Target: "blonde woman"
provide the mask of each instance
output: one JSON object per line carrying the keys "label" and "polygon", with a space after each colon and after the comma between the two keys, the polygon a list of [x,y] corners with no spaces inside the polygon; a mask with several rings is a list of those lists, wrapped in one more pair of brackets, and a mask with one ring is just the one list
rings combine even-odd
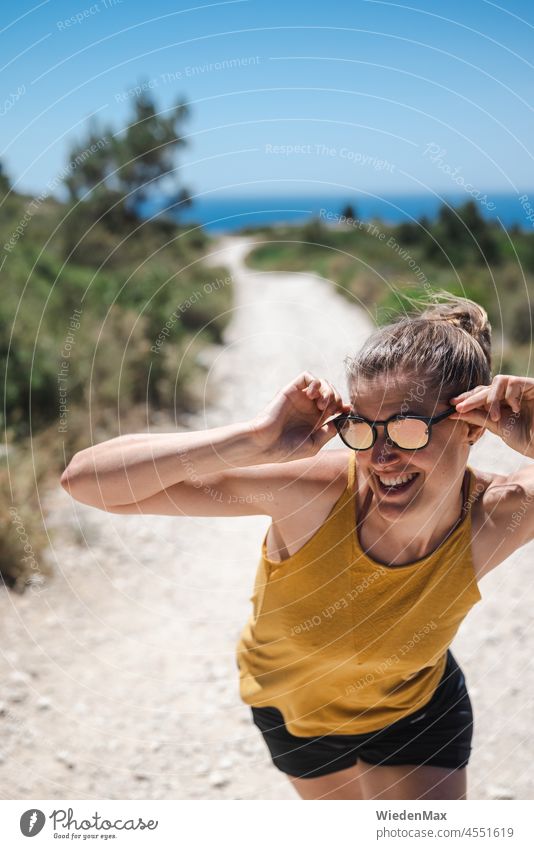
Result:
{"label": "blonde woman", "polygon": [[[520,454],[534,458],[531,440],[534,417],[534,380],[511,375],[491,376],[491,330],[486,313],[477,303],[441,292],[414,313],[375,331],[355,357],[346,359],[350,405],[328,381],[304,372],[283,388],[253,420],[192,433],[132,434],[112,439],[77,453],[62,476],[62,484],[77,500],[111,512],[199,516],[268,515],[272,520],[262,542],[250,613],[235,649],[242,697],[267,745],[274,765],[286,774],[302,799],[465,799],[474,720],[465,679],[449,647],[463,619],[481,598],[478,581],[534,536],[534,520],[527,507],[534,494],[534,467],[507,476],[475,470],[467,464],[470,448],[487,428]],[[341,448],[320,451],[338,433]],[[209,497],[215,489],[223,498]]]}

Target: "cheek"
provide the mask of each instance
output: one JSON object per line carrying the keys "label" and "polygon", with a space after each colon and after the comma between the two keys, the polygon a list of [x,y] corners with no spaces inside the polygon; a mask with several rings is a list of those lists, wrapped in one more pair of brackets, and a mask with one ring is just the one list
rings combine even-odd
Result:
{"label": "cheek", "polygon": [[440,440],[441,449],[444,457],[451,465],[451,467],[458,465],[458,461],[461,461],[462,453],[465,448],[469,429],[465,422],[456,421],[451,423],[449,427]]}
{"label": "cheek", "polygon": [[370,474],[369,467],[369,463],[363,455],[364,452],[361,452],[359,456],[357,451],[356,454],[356,461],[358,468],[363,474],[367,476]]}
{"label": "cheek", "polygon": [[436,468],[445,467],[450,462],[447,456],[447,451],[445,445],[434,443],[428,446],[415,454],[414,459],[415,463],[428,475],[434,472]]}
{"label": "cheek", "polygon": [[431,449],[425,457],[425,467],[429,473],[445,479],[449,478],[463,461],[459,448],[458,441],[456,437],[447,438],[447,436],[443,439],[435,440]]}

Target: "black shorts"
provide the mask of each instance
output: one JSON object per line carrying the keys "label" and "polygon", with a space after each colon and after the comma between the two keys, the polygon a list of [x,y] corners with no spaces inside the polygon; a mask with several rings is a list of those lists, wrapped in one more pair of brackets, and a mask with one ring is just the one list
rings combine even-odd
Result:
{"label": "black shorts", "polygon": [[273,763],[280,770],[294,777],[309,778],[325,775],[355,765],[359,757],[367,763],[379,765],[432,765],[455,769],[465,767],[469,760],[473,730],[473,714],[464,676],[452,653],[448,650],[445,670],[434,694],[428,703],[413,713],[377,731],[360,734],[328,734],[310,737],[296,737],[287,730],[282,713],[275,707],[251,707],[254,723],[260,730],[270,752]]}

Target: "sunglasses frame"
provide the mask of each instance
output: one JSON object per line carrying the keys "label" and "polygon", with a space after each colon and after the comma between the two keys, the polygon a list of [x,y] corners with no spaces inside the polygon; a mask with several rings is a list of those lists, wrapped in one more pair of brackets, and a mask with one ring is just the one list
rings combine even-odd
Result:
{"label": "sunglasses frame", "polygon": [[[351,414],[341,414],[332,420],[341,439],[345,445],[355,451],[366,451],[373,447],[376,441],[377,435],[377,430],[376,425],[381,425],[385,427],[387,437],[392,444],[400,450],[411,451],[415,451],[422,450],[427,447],[431,439],[432,425],[444,419],[456,411],[456,407],[452,406],[444,411],[432,417],[419,416],[411,414],[395,414],[385,420],[370,421],[362,416]],[[426,423],[428,430],[428,439],[424,446],[417,448],[404,448],[398,445],[391,437],[387,426],[390,422],[399,419],[415,419]],[[371,427],[373,435],[373,440],[370,446],[366,448],[355,448],[347,443],[341,433],[342,424],[348,420],[362,422],[366,423]]]}

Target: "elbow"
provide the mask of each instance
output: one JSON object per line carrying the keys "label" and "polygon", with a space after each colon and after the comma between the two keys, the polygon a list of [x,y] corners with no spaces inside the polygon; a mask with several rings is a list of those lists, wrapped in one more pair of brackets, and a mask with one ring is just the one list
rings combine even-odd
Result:
{"label": "elbow", "polygon": [[98,480],[98,476],[87,469],[86,455],[80,458],[79,454],[84,452],[78,452],[71,460],[61,475],[60,479],[60,483],[64,490],[76,501],[88,506],[94,507],[101,510],[109,511],[110,507],[104,500]]}
{"label": "elbow", "polygon": [[71,482],[72,474],[72,467],[73,461],[72,459],[62,473],[60,479],[60,483],[62,487],[68,490]]}
{"label": "elbow", "polygon": [[70,480],[70,466],[67,466],[61,475],[60,479],[60,483],[61,485],[64,489],[68,489],[70,487],[68,487]]}
{"label": "elbow", "polygon": [[71,495],[76,498],[75,490],[78,489],[81,476],[79,469],[76,468],[77,464],[76,459],[79,454],[75,454],[61,475],[60,480],[61,486]]}

